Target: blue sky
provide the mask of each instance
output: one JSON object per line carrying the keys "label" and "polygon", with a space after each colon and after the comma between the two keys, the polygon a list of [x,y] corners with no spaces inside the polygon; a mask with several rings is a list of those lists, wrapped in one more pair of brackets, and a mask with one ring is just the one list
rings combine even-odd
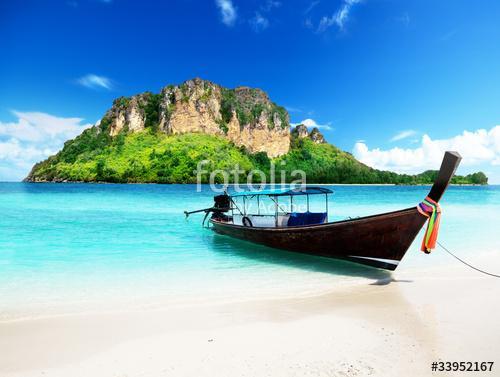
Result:
{"label": "blue sky", "polygon": [[158,91],[164,86],[198,76],[228,87],[246,85],[265,89],[274,101],[288,108],[293,123],[319,124],[328,141],[354,154],[363,161],[375,167],[413,173],[435,167],[443,148],[455,148],[465,156],[459,173],[484,170],[494,182],[500,183],[500,75],[500,2],[482,1],[299,0],[295,1],[259,0],[180,0],[176,1],[70,0],[66,1],[2,1],[0,8],[0,180],[20,179],[32,163],[57,150],[65,140],[100,119],[114,98],[147,90]]}

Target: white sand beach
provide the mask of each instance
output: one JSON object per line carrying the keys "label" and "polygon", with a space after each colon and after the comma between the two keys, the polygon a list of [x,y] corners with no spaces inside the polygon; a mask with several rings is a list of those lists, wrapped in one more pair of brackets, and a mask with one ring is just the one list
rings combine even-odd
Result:
{"label": "white sand beach", "polygon": [[500,311],[500,280],[480,275],[459,265],[453,268],[418,271],[407,270],[395,273],[391,280],[298,298],[235,301],[213,305],[202,303],[150,311],[130,309],[117,312],[66,315],[0,322],[0,375],[7,377],[52,376],[120,376],[395,376],[452,376],[453,372],[431,372],[431,361],[494,361],[493,372],[478,372],[477,375],[500,375],[500,323],[497,316]]}

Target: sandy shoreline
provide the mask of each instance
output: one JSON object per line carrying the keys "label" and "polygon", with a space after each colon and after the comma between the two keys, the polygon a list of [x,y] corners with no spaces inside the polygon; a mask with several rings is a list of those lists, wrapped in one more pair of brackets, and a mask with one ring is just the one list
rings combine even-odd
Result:
{"label": "sandy shoreline", "polygon": [[[498,375],[500,371],[500,324],[497,320],[499,311],[500,280],[476,275],[461,267],[449,271],[421,273],[409,271],[394,274],[393,279],[324,294],[298,298],[254,300],[228,303],[204,304],[157,309],[153,311],[131,310],[112,313],[80,314],[4,322],[0,322],[0,376],[6,376],[229,376],[366,376],[433,375],[430,370],[431,361],[495,361],[493,373],[479,372],[478,375]],[[435,372],[439,376],[452,375],[444,372]]]}

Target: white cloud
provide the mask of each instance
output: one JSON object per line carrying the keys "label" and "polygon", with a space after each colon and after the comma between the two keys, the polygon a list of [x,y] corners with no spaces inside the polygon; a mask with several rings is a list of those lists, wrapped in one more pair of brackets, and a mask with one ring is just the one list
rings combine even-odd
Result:
{"label": "white cloud", "polygon": [[272,0],[267,0],[265,4],[261,6],[261,8],[264,12],[268,12],[274,8],[278,8],[281,6],[281,2]]}
{"label": "white cloud", "polygon": [[401,23],[406,27],[408,27],[410,24],[411,20],[408,12],[404,12],[401,16],[397,17],[396,16],[396,21],[400,22]]}
{"label": "white cloud", "polygon": [[319,0],[315,0],[311,2],[304,12],[304,14],[307,14],[311,12],[313,8],[317,6],[320,2]]}
{"label": "white cloud", "polygon": [[341,7],[330,17],[325,16],[321,18],[317,31],[318,33],[322,33],[335,24],[340,30],[344,30],[345,25],[349,18],[352,7],[356,4],[360,3],[362,0],[343,0]]}
{"label": "white cloud", "polygon": [[459,152],[463,158],[461,165],[466,168],[497,168],[500,164],[500,126],[497,125],[489,130],[481,129],[471,132],[465,131],[461,134],[448,139],[434,139],[427,135],[422,136],[420,147],[404,149],[397,147],[387,150],[382,150],[378,148],[371,149],[363,142],[358,142],[354,145],[353,154],[360,161],[374,168],[405,173],[418,173],[428,169],[437,169],[445,151],[449,150]]}
{"label": "white cloud", "polygon": [[236,8],[234,6],[231,0],[216,0],[216,5],[219,9],[220,13],[221,13],[222,21],[226,26],[233,26],[236,20],[237,16]]}
{"label": "white cloud", "polygon": [[44,159],[60,150],[66,140],[73,138],[79,134],[86,128],[91,126],[91,124],[83,124],[81,118],[63,118],[40,112],[24,112],[12,111],[17,118],[16,122],[4,122],[0,121],[0,180],[19,180],[25,177],[34,163]]}
{"label": "white cloud", "polygon": [[335,15],[334,15],[331,17],[323,16],[320,21],[317,31],[319,33],[321,33],[325,31],[335,23]]}
{"label": "white cloud", "polygon": [[330,130],[332,129],[330,123],[324,124],[318,124],[315,120],[308,118],[307,118],[298,123],[292,123],[291,125],[295,127],[296,126],[300,124],[302,124],[309,128],[313,128],[315,127],[319,129]]}
{"label": "white cloud", "polygon": [[265,30],[269,25],[269,20],[263,16],[258,12],[256,12],[254,18],[250,19],[250,23],[252,27],[255,32],[259,32]]}
{"label": "white cloud", "polygon": [[113,86],[111,80],[108,78],[103,76],[99,76],[94,74],[88,74],[78,79],[77,78],[77,83],[88,88],[95,89],[102,89],[111,90]]}
{"label": "white cloud", "polygon": [[62,118],[40,112],[27,112],[11,111],[18,118],[16,122],[0,122],[0,137],[7,138],[12,138],[24,142],[36,143],[51,140],[67,139],[73,137],[81,131],[81,126],[82,118]]}
{"label": "white cloud", "polygon": [[285,106],[285,109],[289,112],[294,112],[298,113],[302,112],[302,109],[295,107],[289,106]]}
{"label": "white cloud", "polygon": [[309,17],[304,20],[304,26],[309,29],[313,29],[314,27],[313,23],[311,19],[311,17],[310,19]]}
{"label": "white cloud", "polygon": [[268,28],[270,24],[270,18],[269,16],[273,8],[278,8],[281,6],[281,2],[273,0],[268,0],[259,7],[259,11],[256,11],[254,16],[248,21],[252,29],[257,33],[262,31]]}
{"label": "white cloud", "polygon": [[417,134],[417,132],[413,130],[405,130],[399,132],[390,139],[391,142],[397,141],[413,136]]}

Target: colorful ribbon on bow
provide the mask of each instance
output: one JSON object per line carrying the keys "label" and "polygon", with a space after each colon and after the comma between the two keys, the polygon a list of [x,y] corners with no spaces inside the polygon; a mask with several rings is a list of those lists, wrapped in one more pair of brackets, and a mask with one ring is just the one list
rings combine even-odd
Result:
{"label": "colorful ribbon on bow", "polygon": [[438,203],[427,196],[422,203],[417,204],[417,209],[420,213],[428,218],[427,226],[425,234],[421,246],[421,250],[427,254],[431,252],[431,250],[435,248],[438,235],[440,221],[441,215],[441,209]]}

